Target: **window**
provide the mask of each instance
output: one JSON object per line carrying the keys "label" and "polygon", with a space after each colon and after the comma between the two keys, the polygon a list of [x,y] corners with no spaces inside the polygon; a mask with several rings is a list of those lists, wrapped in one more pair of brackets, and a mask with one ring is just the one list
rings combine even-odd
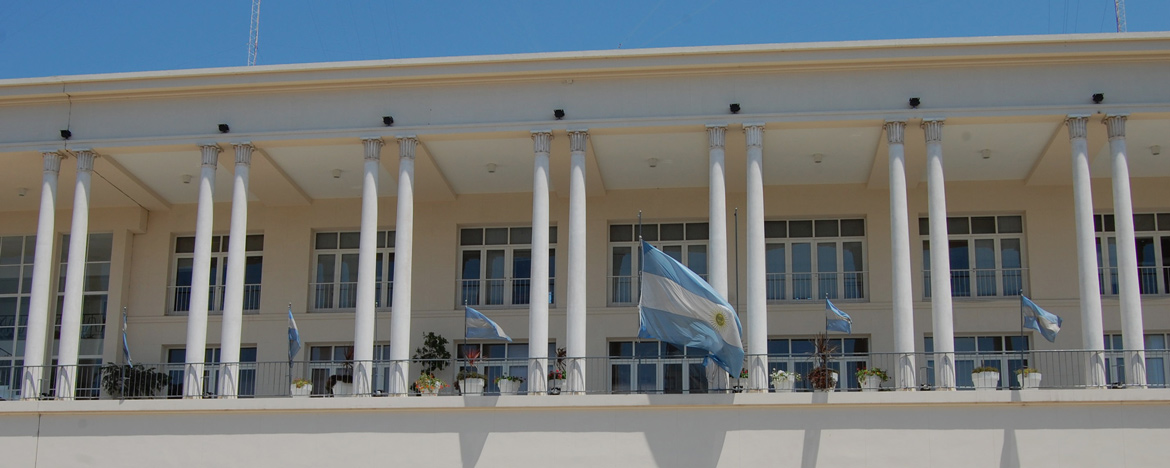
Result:
{"label": "window", "polygon": [[[309,347],[309,379],[313,386],[313,395],[331,395],[330,380],[336,375],[338,382],[352,383],[354,347],[350,345],[314,345]],[[373,357],[374,361],[372,369],[373,394],[385,394],[388,390],[390,366],[390,344],[375,344]]]}
{"label": "window", "polygon": [[[947,221],[951,275],[951,297],[990,297],[1019,296],[1026,286],[1023,265],[1022,216],[997,216],[948,217]],[[931,272],[930,259],[929,227],[928,218],[919,218],[920,234],[923,238],[924,297],[930,298],[931,293],[930,276]]]}
{"label": "window", "polygon": [[[774,338],[768,340],[768,374],[780,370],[799,373],[802,378],[795,382],[794,390],[813,390],[806,376],[817,366],[813,358],[814,346],[812,337],[801,337],[797,338]],[[858,370],[870,367],[868,338],[831,337],[832,345],[837,349],[829,366],[838,372],[838,387],[847,390],[860,390],[859,383],[853,377]]]}
{"label": "window", "polygon": [[[311,302],[313,311],[355,310],[357,303],[357,288],[359,261],[360,232],[320,232],[315,235],[314,246],[314,282],[310,286],[313,295]],[[393,294],[394,252],[395,231],[377,231],[376,236],[375,271],[375,308],[387,308],[391,306]]]}
{"label": "window", "polygon": [[[994,336],[958,336],[954,337],[956,385],[960,389],[974,389],[974,384],[971,373],[975,367],[993,367],[1000,370],[999,388],[1018,388],[1018,382],[1014,379],[1016,370],[1033,365],[1028,362],[1030,347],[1029,337],[1016,335],[1012,336],[992,335]],[[935,363],[933,359],[927,359],[928,368],[919,373],[920,379],[924,373],[929,386],[935,386],[934,371]],[[924,350],[928,355],[934,352],[933,337],[924,337]]]}
{"label": "window", "polygon": [[609,351],[611,378],[610,387],[611,393],[706,393],[708,389],[706,370],[703,361],[709,353],[705,350],[694,348],[683,348],[667,343],[656,341],[611,341],[609,345]]}
{"label": "window", "polygon": [[[175,238],[173,262],[173,281],[170,290],[170,313],[181,315],[189,312],[190,306],[195,250],[195,236],[185,236]],[[243,310],[247,313],[258,313],[260,301],[263,255],[263,235],[246,235],[245,244],[246,257],[245,262]],[[211,251],[208,308],[209,312],[222,312],[225,291],[229,236],[213,236],[211,240]]]}
{"label": "window", "polygon": [[[255,347],[240,347],[240,355],[239,378],[237,393],[238,397],[250,397],[255,396],[257,366],[256,361],[257,354]],[[171,398],[182,398],[185,379],[185,348],[173,348],[167,350],[167,369],[170,379],[167,396]],[[203,384],[203,395],[213,396],[219,393],[221,349],[217,347],[205,349]]]}
{"label": "window", "polygon": [[[1147,213],[1134,215],[1134,221],[1139,289],[1141,294],[1170,294],[1170,213]],[[1117,248],[1114,215],[1094,215],[1101,294],[1116,295],[1119,290],[1117,263]]]}
{"label": "window", "polygon": [[[461,360],[466,360],[468,351],[475,350],[480,352],[480,357],[475,366],[478,372],[486,375],[484,393],[499,393],[499,388],[494,379],[505,374],[526,379],[520,384],[519,393],[524,394],[528,389],[528,371],[529,345],[524,343],[471,343],[458,345],[457,357]],[[549,342],[547,356],[549,356],[546,374],[554,368],[557,360],[557,356],[555,343]],[[458,371],[469,370],[466,361],[461,361]]]}
{"label": "window", "polygon": [[819,219],[811,220],[765,221],[767,297],[770,301],[836,299],[862,299],[866,298],[864,265],[865,251],[865,219]]}
{"label": "window", "polygon": [[[1153,388],[1167,388],[1167,374],[1170,369],[1170,349],[1167,345],[1170,341],[1170,334],[1164,333],[1145,333],[1144,340],[1147,381],[1147,385]],[[1121,352],[1124,348],[1121,334],[1106,334],[1105,338],[1107,383],[1125,383],[1125,371],[1124,358]]]}
{"label": "window", "polygon": [[628,305],[636,303],[638,299],[638,276],[640,269],[640,251],[639,236],[690,269],[704,279],[708,277],[708,258],[707,254],[709,231],[707,222],[696,223],[622,224],[611,225],[609,234],[610,254],[610,274],[608,279],[609,297],[609,305]]}
{"label": "window", "polygon": [[[466,228],[460,230],[460,261],[459,298],[460,304],[495,306],[529,305],[531,292],[531,228],[526,227]],[[548,303],[554,304],[555,248],[549,247],[549,270]],[[557,236],[556,227],[550,227],[549,246],[555,245]]]}
{"label": "window", "polygon": [[[100,395],[100,368],[101,368],[113,242],[112,233],[89,234],[83,282],[82,313],[78,359],[77,380],[74,397],[81,399],[97,399]],[[66,283],[67,264],[69,247],[69,235],[64,235],[61,242],[59,274],[53,349],[59,350],[60,330]],[[50,384],[55,391],[56,378],[55,369]],[[57,364],[55,357],[53,365]]]}
{"label": "window", "polygon": [[26,333],[36,236],[6,236],[0,238],[0,399],[15,399],[20,397],[21,379]]}

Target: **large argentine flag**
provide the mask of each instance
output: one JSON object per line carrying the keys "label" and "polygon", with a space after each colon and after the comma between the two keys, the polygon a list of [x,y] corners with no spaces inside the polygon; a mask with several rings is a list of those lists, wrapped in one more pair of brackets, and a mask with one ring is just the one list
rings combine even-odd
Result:
{"label": "large argentine flag", "polygon": [[1062,319],[1054,314],[1048,312],[1041,308],[1025,296],[1021,295],[1021,312],[1024,318],[1024,326],[1035,330],[1041,333],[1041,335],[1049,341],[1054,342],[1057,335],[1061,329]]}
{"label": "large argentine flag", "polygon": [[737,375],[743,365],[744,353],[741,338],[742,329],[736,313],[729,303],[715,292],[703,279],[669,256],[643,241],[642,246],[643,268],[641,286],[639,337],[656,339],[682,347],[692,347],[707,350],[710,358],[727,372]]}
{"label": "large argentine flag", "polygon": [[500,326],[475,309],[465,306],[465,338],[494,339],[504,340],[508,342],[512,342],[512,340],[503,330]]}

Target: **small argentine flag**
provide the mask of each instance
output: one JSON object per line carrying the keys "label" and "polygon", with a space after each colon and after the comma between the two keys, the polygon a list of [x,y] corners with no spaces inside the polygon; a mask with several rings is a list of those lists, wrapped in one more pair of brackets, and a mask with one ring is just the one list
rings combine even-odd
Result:
{"label": "small argentine flag", "polygon": [[738,317],[731,305],[716,292],[699,276],[669,256],[647,243],[642,241],[643,265],[639,310],[641,327],[638,337],[656,339],[682,347],[692,347],[706,350],[710,353],[709,358],[729,373],[737,375],[743,366],[744,352],[741,338],[742,330]]}
{"label": "small argentine flag", "polygon": [[851,333],[851,317],[846,313],[839,309],[826,298],[826,330],[830,330],[842,332],[847,334]]}
{"label": "small argentine flag", "polygon": [[512,342],[512,340],[503,330],[500,326],[475,309],[465,306],[465,325],[466,329],[465,338],[490,339],[497,339]]}
{"label": "small argentine flag", "polygon": [[301,348],[302,344],[297,326],[291,310],[291,303],[288,310],[289,327],[288,325],[288,335],[289,345],[288,354],[290,365]]}
{"label": "small argentine flag", "polygon": [[1025,296],[1021,295],[1021,312],[1023,316],[1024,323],[1024,327],[1033,329],[1039,332],[1046,339],[1051,342],[1055,341],[1056,336],[1060,331],[1062,323],[1062,319],[1054,314],[1048,312],[1041,308]]}

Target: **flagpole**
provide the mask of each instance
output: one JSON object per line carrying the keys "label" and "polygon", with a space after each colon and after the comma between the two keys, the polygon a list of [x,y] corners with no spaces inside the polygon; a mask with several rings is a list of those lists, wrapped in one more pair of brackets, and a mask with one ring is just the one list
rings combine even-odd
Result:
{"label": "flagpole", "polygon": [[123,399],[125,397],[126,378],[128,378],[126,364],[128,362],[129,358],[127,354],[128,349],[127,336],[127,308],[125,305],[122,310],[122,339],[123,343],[122,352],[122,370],[121,389],[120,393]]}
{"label": "flagpole", "polygon": [[[1019,292],[1020,298],[1020,334],[1021,338],[1020,355],[1020,365],[1024,368],[1029,367],[1024,364],[1024,361],[1023,343],[1025,342],[1024,333],[1025,328],[1024,309],[1024,296],[1021,288]],[[1010,382],[1010,373],[1009,375],[1009,384]]]}
{"label": "flagpole", "polygon": [[735,256],[735,282],[736,302],[735,307],[738,314],[740,310],[740,274],[739,258],[738,213],[738,208],[736,207],[733,212],[734,224],[734,234],[735,240],[734,244]]}
{"label": "flagpole", "polygon": [[638,276],[637,278],[639,287],[637,296],[640,304],[641,295],[640,295],[642,275],[644,268],[645,259],[642,250],[643,235],[642,212],[640,209],[637,216],[638,220],[638,245],[635,250],[635,256],[638,260],[639,265]]}
{"label": "flagpole", "polygon": [[[288,355],[289,355],[287,379],[291,390],[293,380],[292,376],[293,368],[293,356],[291,346],[291,340],[288,345]],[[291,301],[288,305],[288,309],[290,312],[290,321],[288,325],[289,329],[292,327],[291,308]]]}

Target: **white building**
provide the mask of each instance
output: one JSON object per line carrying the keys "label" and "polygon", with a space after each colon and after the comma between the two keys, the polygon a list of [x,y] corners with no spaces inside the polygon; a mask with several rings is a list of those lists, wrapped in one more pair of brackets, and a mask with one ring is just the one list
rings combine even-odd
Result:
{"label": "white building", "polygon": [[[1170,34],[1153,33],[737,46],[420,59],[0,80],[0,396],[27,401],[0,402],[0,446],[24,463],[124,465],[129,456],[164,463],[208,454],[207,444],[252,451],[219,463],[327,461],[332,454],[289,449],[322,440],[361,458],[481,466],[515,463],[814,466],[818,464],[1052,466],[1119,459],[1099,447],[1124,443],[1129,467],[1163,459],[1151,441],[1166,437],[1170,270],[1170,108]],[[748,394],[725,394],[722,379],[706,376],[700,353],[637,338],[638,234],[701,274],[738,309],[747,343]],[[311,380],[316,395],[328,395],[331,375],[352,375],[357,395],[405,395],[421,367],[408,362],[428,331],[448,337],[452,354],[479,351],[488,377],[524,374],[526,392],[543,395],[560,347],[569,376],[561,396],[413,398],[283,399],[291,377]],[[853,316],[852,334],[833,336],[848,354],[836,360],[843,389],[857,389],[853,371],[881,366],[892,376],[883,393],[767,394],[769,369],[808,371],[810,338],[823,329],[826,296]],[[121,401],[100,388],[100,365],[123,362],[120,332],[124,309],[132,357],[173,377],[157,400]],[[1019,327],[1021,292],[1065,320],[1055,344]],[[516,340],[512,343],[463,339],[464,303],[486,313]],[[913,392],[970,388],[974,366],[1001,368],[1000,392]],[[1012,371],[1027,366],[1045,373],[1044,390],[1018,392]],[[305,345],[289,371],[287,321],[290,306]],[[109,449],[110,440],[157,436],[150,449]],[[948,264],[952,275],[930,275],[930,265]]]}

